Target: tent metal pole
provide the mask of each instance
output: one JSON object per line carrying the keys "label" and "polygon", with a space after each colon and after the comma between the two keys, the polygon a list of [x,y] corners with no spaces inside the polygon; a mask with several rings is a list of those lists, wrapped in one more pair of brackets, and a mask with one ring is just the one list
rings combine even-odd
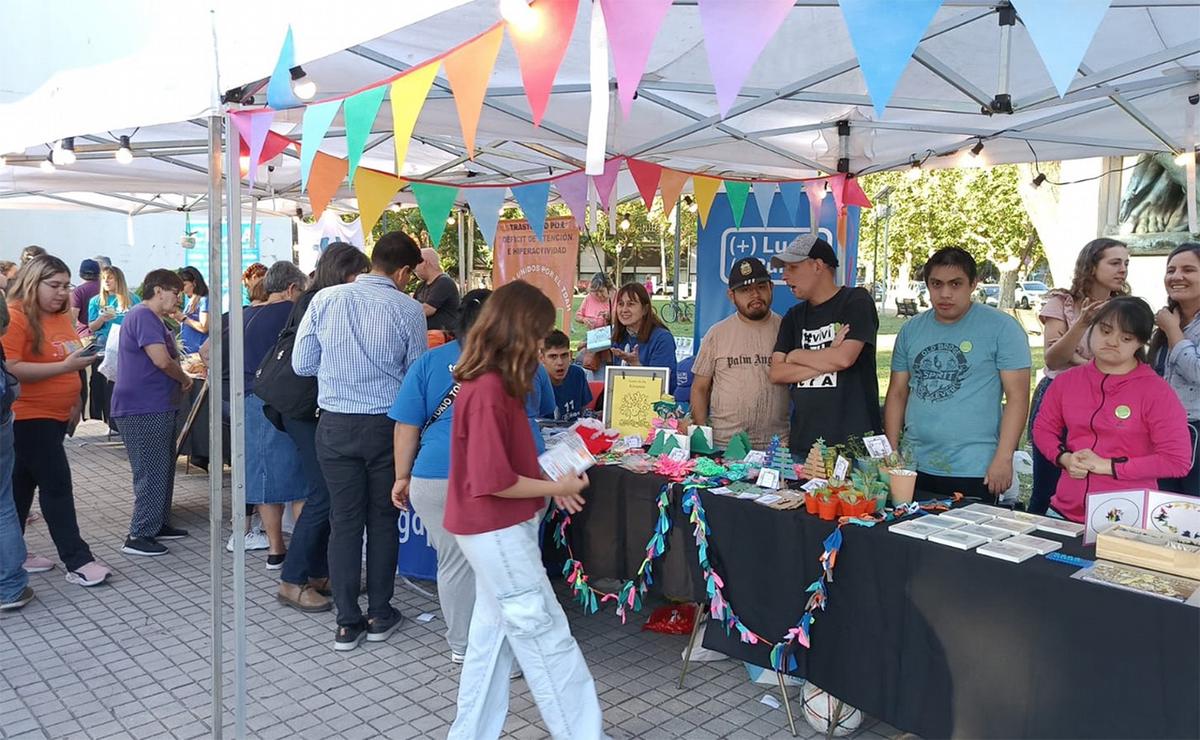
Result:
{"label": "tent metal pole", "polygon": [[471,220],[467,235],[467,244],[465,262],[465,275],[462,289],[464,293],[468,291],[473,269],[475,221],[472,213],[468,212]]}
{"label": "tent metal pole", "polygon": [[673,274],[673,299],[676,303],[680,301],[680,267],[681,241],[682,199],[678,197],[675,209],[675,230],[674,251]]}
{"label": "tent metal pole", "polygon": [[[211,733],[213,740],[221,740],[223,730],[222,669],[223,647],[222,590],[223,570],[221,537],[223,520],[223,431],[221,413],[221,383],[209,385],[209,429],[210,587]],[[208,117],[209,135],[208,192],[209,284],[219,292],[221,269],[221,242],[222,114],[218,112]],[[221,311],[211,311],[208,324],[211,338],[208,377],[220,380],[222,370]]]}
{"label": "tent metal pole", "polygon": [[465,243],[464,244],[466,211],[460,208],[458,215],[457,222],[458,250],[458,271],[459,275],[458,280],[460,293],[465,292],[464,265]]}
{"label": "tent metal pole", "polygon": [[[235,738],[246,738],[246,610],[245,577],[245,504],[244,361],[241,285],[242,263],[242,215],[238,133],[233,123],[231,114],[226,113],[226,175],[227,237],[225,242],[228,253],[228,286],[220,286],[218,297],[228,294],[229,314],[229,341],[231,484],[232,527],[234,532],[233,587],[235,653],[234,660],[235,695]],[[215,407],[214,414],[219,413],[220,407]]]}
{"label": "tent metal pole", "polygon": [[255,196],[251,196],[250,203],[250,231],[251,247],[257,246],[257,222],[259,198]]}

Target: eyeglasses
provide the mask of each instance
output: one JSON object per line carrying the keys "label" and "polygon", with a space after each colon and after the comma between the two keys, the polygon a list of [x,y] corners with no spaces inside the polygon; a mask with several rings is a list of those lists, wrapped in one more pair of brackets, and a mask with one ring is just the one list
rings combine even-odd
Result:
{"label": "eyeglasses", "polygon": [[72,290],[74,286],[69,282],[61,282],[55,281],[43,280],[40,282],[54,291],[68,291]]}

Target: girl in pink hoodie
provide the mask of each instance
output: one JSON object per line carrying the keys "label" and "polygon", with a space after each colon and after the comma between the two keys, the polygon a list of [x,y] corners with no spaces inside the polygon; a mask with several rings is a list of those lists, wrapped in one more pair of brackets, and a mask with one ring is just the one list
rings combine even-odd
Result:
{"label": "girl in pink hoodie", "polygon": [[1190,439],[1185,410],[1171,387],[1146,364],[1145,346],[1154,328],[1154,314],[1144,300],[1130,296],[1109,299],[1096,315],[1086,336],[1094,361],[1063,372],[1048,389],[1033,429],[1034,443],[1044,455],[1064,469],[1051,502],[1052,509],[1071,521],[1082,522],[1085,516],[1087,493],[1157,488],[1157,479],[1183,476],[1191,467]]}

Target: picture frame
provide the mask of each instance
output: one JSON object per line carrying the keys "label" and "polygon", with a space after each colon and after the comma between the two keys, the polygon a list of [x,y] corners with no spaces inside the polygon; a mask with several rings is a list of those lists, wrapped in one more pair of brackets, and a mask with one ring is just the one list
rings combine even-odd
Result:
{"label": "picture frame", "polygon": [[657,417],[652,405],[668,393],[670,369],[663,367],[609,366],[605,368],[604,394],[602,416],[605,427],[619,430],[623,436],[644,435],[651,426],[651,420]]}

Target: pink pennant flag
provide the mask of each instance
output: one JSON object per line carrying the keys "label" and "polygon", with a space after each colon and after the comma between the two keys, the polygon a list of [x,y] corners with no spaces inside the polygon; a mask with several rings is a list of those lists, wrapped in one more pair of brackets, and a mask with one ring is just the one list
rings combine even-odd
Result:
{"label": "pink pennant flag", "polygon": [[843,212],[844,206],[843,204],[846,175],[840,173],[831,177],[829,181],[829,186],[834,198],[836,212],[840,216]]}
{"label": "pink pennant flag", "polygon": [[[625,161],[648,211],[652,208],[655,195],[657,191],[663,169],[660,165],[630,158]],[[664,211],[668,206],[664,201]]]}
{"label": "pink pennant flag", "polygon": [[653,42],[673,0],[599,0],[603,11],[609,46],[616,72],[618,97],[624,116],[628,117],[633,99],[646,65]]}
{"label": "pink pennant flag", "polygon": [[725,117],[733,105],[755,62],[794,5],[794,0],[758,0],[750,4],[744,0],[698,0],[701,21],[710,68],[721,116]]}
{"label": "pink pennant flag", "polygon": [[264,145],[275,111],[268,109],[259,111],[233,112],[231,118],[241,137],[247,144],[249,155],[248,179],[249,187],[253,187],[255,182],[257,169],[261,160]]}
{"label": "pink pennant flag", "polygon": [[825,187],[829,182],[828,177],[817,180],[804,181],[804,189],[809,201],[812,219],[811,217],[810,229],[815,232],[819,226],[820,212],[826,193]]}
{"label": "pink pennant flag", "polygon": [[846,206],[857,206],[865,208],[872,208],[872,203],[861,187],[857,178],[852,177],[848,177],[845,181],[843,192],[843,201]]}
{"label": "pink pennant flag", "polygon": [[579,0],[539,0],[528,10],[537,17],[522,23],[506,23],[508,34],[516,51],[527,98],[530,105],[534,125],[539,126],[547,104],[555,77],[566,51],[576,20]]}
{"label": "pink pennant flag", "polygon": [[606,161],[603,174],[591,177],[595,184],[598,198],[605,211],[609,209],[612,196],[615,192],[617,179],[622,161],[622,158],[614,158]]}
{"label": "pink pennant flag", "polygon": [[555,188],[559,194],[563,202],[567,205],[575,219],[577,225],[581,230],[585,224],[585,215],[587,208],[588,184],[588,178],[584,171],[580,170],[557,178],[553,182]]}

